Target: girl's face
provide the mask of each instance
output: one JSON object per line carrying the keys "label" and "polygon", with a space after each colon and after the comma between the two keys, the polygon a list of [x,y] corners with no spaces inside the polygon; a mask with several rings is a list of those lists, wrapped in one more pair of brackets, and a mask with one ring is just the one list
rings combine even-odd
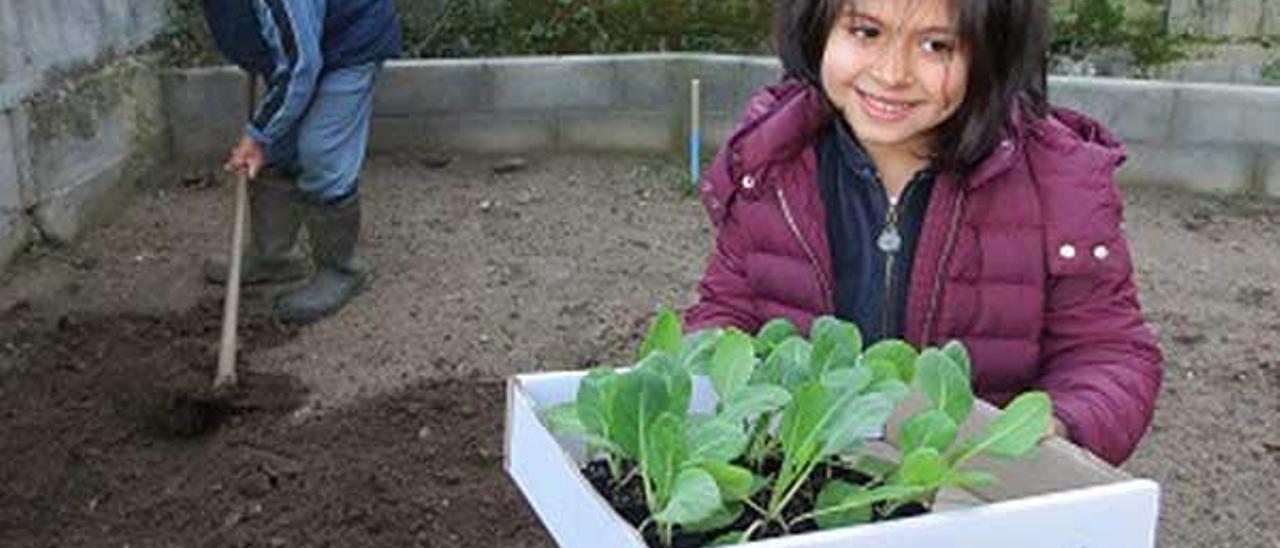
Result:
{"label": "girl's face", "polygon": [[840,112],[862,144],[870,148],[904,149],[917,154],[931,154],[931,134],[957,110],[965,95],[970,59],[959,41],[949,0],[858,0],[844,5],[827,39],[821,67],[822,86],[828,98]]}

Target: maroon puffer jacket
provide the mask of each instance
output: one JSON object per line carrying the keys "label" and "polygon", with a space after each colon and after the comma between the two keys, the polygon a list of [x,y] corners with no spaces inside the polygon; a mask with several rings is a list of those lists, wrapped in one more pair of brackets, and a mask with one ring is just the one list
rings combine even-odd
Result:
{"label": "maroon puffer jacket", "polygon": [[[1127,459],[1149,424],[1161,379],[1162,356],[1152,330],[1143,322],[1122,222],[1122,200],[1112,174],[1124,158],[1124,147],[1096,122],[1071,111],[1056,109],[1045,119],[1016,116],[1010,136],[964,181],[940,174],[928,208],[917,246],[907,299],[906,339],[920,346],[960,339],[972,353],[975,390],[984,399],[999,406],[1029,388],[1046,390],[1072,439],[1115,465]],[[823,204],[817,184],[817,137],[831,115],[819,89],[790,81],[764,90],[751,99],[743,122],[720,151],[701,188],[702,201],[718,231],[712,256],[699,289],[701,300],[685,313],[688,330],[719,324],[754,332],[768,319],[785,315],[805,331],[815,317],[833,312],[832,269]]]}

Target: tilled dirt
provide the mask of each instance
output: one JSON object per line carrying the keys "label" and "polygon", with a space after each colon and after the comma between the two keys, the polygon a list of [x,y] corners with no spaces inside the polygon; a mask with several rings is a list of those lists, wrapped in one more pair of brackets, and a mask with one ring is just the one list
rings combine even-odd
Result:
{"label": "tilled dirt", "polygon": [[[484,546],[547,547],[553,544],[502,470],[502,380],[513,373],[623,362],[658,304],[688,305],[711,239],[700,206],[675,182],[685,180],[678,159],[610,155],[533,158],[512,172],[494,173],[502,158],[465,156],[439,169],[437,158],[405,156],[373,159],[365,179],[365,255],[376,271],[373,287],[337,317],[303,329],[283,328],[266,318],[272,296],[285,288],[251,288],[245,292],[241,368],[275,379],[293,379],[308,394],[299,408],[246,407],[208,435],[182,439],[155,428],[153,418],[174,390],[210,381],[220,326],[220,291],[199,281],[200,258],[226,245],[229,189],[196,177],[155,182],[112,223],[71,248],[36,248],[0,279],[0,546]],[[1147,314],[1160,331],[1168,365],[1155,425],[1127,470],[1162,484],[1161,546],[1280,548],[1280,333],[1280,207],[1275,202],[1205,198],[1157,189],[1129,189],[1128,222]]]}

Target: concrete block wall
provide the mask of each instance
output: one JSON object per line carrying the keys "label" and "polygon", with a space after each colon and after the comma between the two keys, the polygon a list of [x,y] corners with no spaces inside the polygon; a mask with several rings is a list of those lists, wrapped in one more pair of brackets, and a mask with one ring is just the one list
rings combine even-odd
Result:
{"label": "concrete block wall", "polygon": [[1255,192],[1280,197],[1280,106],[1280,88],[1063,77],[1052,79],[1050,87],[1051,100],[1055,103],[1089,113],[1122,137],[1129,149],[1130,159],[1118,174],[1122,181],[1164,184],[1217,193]]}
{"label": "concrete block wall", "polygon": [[688,123],[690,79],[701,78],[709,138],[726,131],[746,97],[754,59],[727,56],[629,55],[430,61],[409,61],[389,66],[380,85],[375,106],[376,124],[371,146],[374,152],[419,147],[500,152],[538,149],[625,150],[666,151],[681,148]]}
{"label": "concrete block wall", "polygon": [[130,55],[163,31],[166,19],[164,0],[0,0],[0,268],[36,237],[67,242],[126,198],[128,184],[168,158],[160,75],[155,59]]}
{"label": "concrete block wall", "polygon": [[12,115],[7,112],[0,112],[0,267],[26,244],[30,231],[30,222],[25,212],[25,201],[18,183],[19,173],[17,141],[14,137]]}
{"label": "concrete block wall", "polygon": [[71,91],[58,90],[37,96],[22,109],[27,124],[19,129],[19,138],[25,141],[27,173],[21,182],[34,225],[45,238],[63,242],[72,240],[85,228],[117,208],[127,196],[129,187],[139,178],[156,170],[168,159],[159,73],[152,63],[128,61],[112,65],[87,77],[75,80]]}
{"label": "concrete block wall", "polygon": [[[492,152],[577,150],[684,151],[687,143],[690,78],[702,80],[703,149],[714,150],[734,127],[749,96],[760,87],[779,80],[782,71],[776,59],[715,55],[647,55],[595,56],[394,62],[388,66],[377,93],[372,141],[373,153],[453,150]],[[1280,197],[1280,92],[1278,88],[1079,78],[1052,78],[1051,91],[1053,102],[1092,114],[1121,136],[1129,146],[1130,160],[1118,175],[1122,182],[1171,185],[1195,190],[1226,193],[1255,192]],[[231,69],[171,72],[165,80],[176,152],[185,159],[209,163],[220,161],[239,126],[219,121],[241,119],[237,76]]]}
{"label": "concrete block wall", "polygon": [[1167,0],[1169,30],[1175,33],[1189,33],[1204,36],[1227,37],[1238,37],[1280,36],[1280,0]]}
{"label": "concrete block wall", "polygon": [[131,51],[145,44],[162,31],[166,23],[165,0],[0,0],[0,111],[11,107],[66,72]]}

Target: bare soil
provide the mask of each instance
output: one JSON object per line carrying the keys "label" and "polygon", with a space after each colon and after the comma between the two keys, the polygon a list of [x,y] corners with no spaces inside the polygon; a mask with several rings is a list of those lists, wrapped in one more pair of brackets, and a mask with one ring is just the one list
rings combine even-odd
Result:
{"label": "bare soil", "polygon": [[[0,546],[475,546],[548,547],[552,543],[501,468],[502,380],[517,372],[570,369],[625,360],[657,305],[689,305],[711,238],[699,205],[680,186],[684,163],[674,158],[572,155],[529,159],[528,167],[499,175],[492,170],[503,158],[466,156],[438,169],[429,157],[375,157],[365,178],[365,252],[376,273],[373,287],[331,320],[300,329],[277,326],[266,317],[276,287],[246,290],[240,364],[255,379],[291,379],[306,392],[299,406],[246,406],[207,436],[178,438],[155,426],[174,393],[211,379],[220,322],[220,290],[200,282],[200,259],[227,245],[229,189],[197,175],[152,181],[114,221],[70,248],[35,248],[0,278]],[[1153,188],[1128,190],[1128,223],[1148,317],[1161,332],[1168,369],[1154,427],[1126,469],[1163,486],[1161,546],[1280,548],[1280,280],[1280,204],[1259,200],[1209,198]]]}

